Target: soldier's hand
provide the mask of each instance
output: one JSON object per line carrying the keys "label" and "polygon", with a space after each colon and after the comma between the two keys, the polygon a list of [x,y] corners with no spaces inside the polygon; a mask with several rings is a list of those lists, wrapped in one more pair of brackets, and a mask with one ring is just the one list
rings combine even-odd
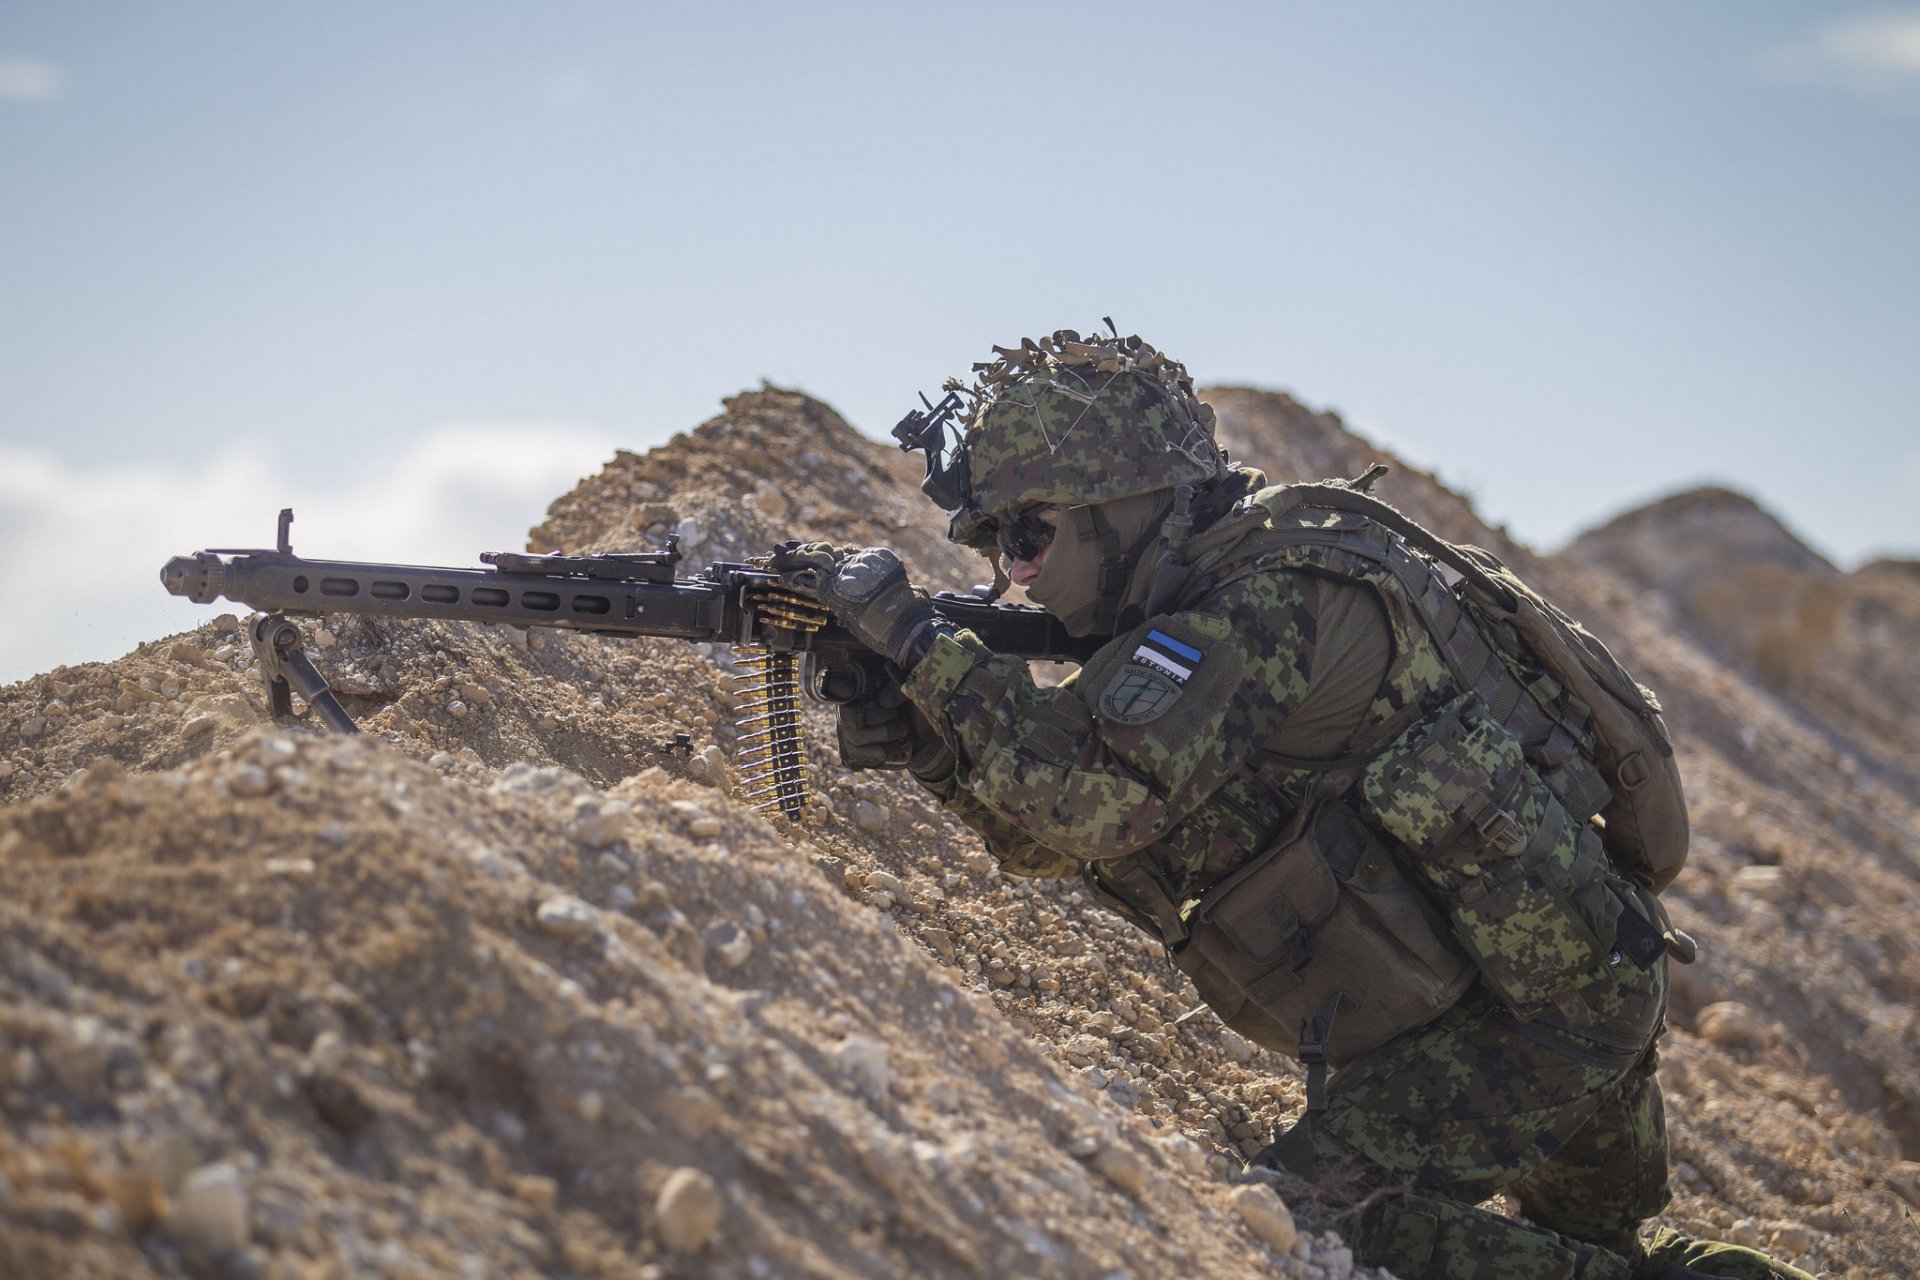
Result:
{"label": "soldier's hand", "polygon": [[788,587],[823,602],[860,641],[907,670],[920,655],[915,642],[939,617],[925,595],[914,590],[898,557],[888,548],[870,548],[847,553],[822,542],[780,548],[771,556],[770,565]]}
{"label": "soldier's hand", "polygon": [[811,570],[823,576],[830,576],[837,570],[840,563],[854,554],[859,548],[838,546],[825,542],[801,542],[795,541],[782,544],[774,549],[768,560],[768,567],[789,579],[788,584],[810,595],[815,593],[794,580],[799,573]]}
{"label": "soldier's hand", "polygon": [[907,698],[898,681],[889,681],[875,692],[839,705],[838,744],[842,763],[849,769],[909,769],[922,776],[943,775],[950,771],[952,756],[948,747],[917,707]]}

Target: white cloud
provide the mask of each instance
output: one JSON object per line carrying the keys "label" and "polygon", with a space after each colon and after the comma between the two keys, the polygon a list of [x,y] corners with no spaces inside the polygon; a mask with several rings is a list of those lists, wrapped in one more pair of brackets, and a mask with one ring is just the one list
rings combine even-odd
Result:
{"label": "white cloud", "polygon": [[1834,65],[1860,74],[1880,76],[1920,76],[1920,9],[1863,14],[1842,19],[1830,24],[1818,33],[1818,46]]}
{"label": "white cloud", "polygon": [[23,59],[0,58],[0,100],[36,103],[55,101],[64,96],[66,84],[65,72],[56,65],[42,61]]}
{"label": "white cloud", "polygon": [[198,607],[164,593],[157,577],[168,558],[208,547],[271,546],[280,507],[296,509],[291,544],[302,554],[322,558],[475,565],[480,550],[521,550],[528,529],[543,517],[547,504],[612,456],[613,437],[588,427],[530,424],[471,424],[443,427],[424,435],[377,472],[343,490],[312,487],[293,460],[256,449],[237,449],[204,466],[175,463],[75,466],[43,452],[0,446],[0,597],[0,683],[16,681],[62,664],[113,659],[140,642],[188,629],[221,612],[245,612],[231,604]]}
{"label": "white cloud", "polygon": [[1882,104],[1912,106],[1920,103],[1920,7],[1866,11],[1835,19],[1808,31],[1797,42],[1768,51],[1761,59],[1761,71],[1778,80],[1845,89]]}

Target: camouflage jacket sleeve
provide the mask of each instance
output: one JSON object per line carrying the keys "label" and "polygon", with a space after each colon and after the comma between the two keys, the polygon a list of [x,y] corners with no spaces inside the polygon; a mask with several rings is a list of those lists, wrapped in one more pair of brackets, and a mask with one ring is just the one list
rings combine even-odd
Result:
{"label": "camouflage jacket sleeve", "polygon": [[[1238,583],[1192,610],[1150,619],[1100,650],[1072,683],[1049,689],[1036,687],[1023,660],[993,655],[968,631],[938,639],[903,686],[955,749],[957,763],[948,803],[1002,851],[1015,831],[1042,849],[1084,861],[1120,857],[1157,841],[1240,770],[1254,747],[1266,740],[1307,688],[1313,623],[1292,574],[1260,574]],[[1025,874],[1061,874],[1063,869],[1030,870]]]}
{"label": "camouflage jacket sleeve", "polygon": [[939,780],[919,779],[922,785],[948,810],[974,830],[1007,873],[1030,878],[1067,878],[1079,875],[1082,861],[1048,847],[996,813],[960,786],[956,773]]}

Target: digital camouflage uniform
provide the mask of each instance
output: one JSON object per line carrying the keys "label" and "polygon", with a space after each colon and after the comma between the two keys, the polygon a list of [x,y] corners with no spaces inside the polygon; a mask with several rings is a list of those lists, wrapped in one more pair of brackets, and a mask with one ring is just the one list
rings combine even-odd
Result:
{"label": "digital camouflage uniform", "polygon": [[[966,437],[975,510],[954,512],[954,538],[979,547],[1036,504],[1093,504],[1057,536],[1087,541],[1048,552],[1099,569],[1099,602],[1062,616],[1072,631],[1116,635],[1070,680],[1041,689],[1021,660],[994,655],[970,633],[942,629],[901,645],[904,693],[946,748],[914,757],[919,780],[977,831],[1011,874],[1086,877],[1099,895],[1169,942],[1173,957],[1228,1024],[1287,1053],[1325,1055],[1336,1069],[1328,1089],[1310,1072],[1309,1113],[1266,1153],[1275,1164],[1317,1183],[1345,1208],[1340,1226],[1360,1257],[1403,1278],[1547,1280],[1660,1274],[1635,1240],[1637,1226],[1668,1203],[1667,1154],[1654,1046],[1668,995],[1665,956],[1636,946],[1659,916],[1649,894],[1614,873],[1562,774],[1553,787],[1463,687],[1453,641],[1444,655],[1399,580],[1382,568],[1406,549],[1364,519],[1280,503],[1255,471],[1228,469],[1182,369],[1132,338],[1101,347],[1066,333],[1010,351],[985,369]],[[1326,814],[1341,895],[1355,894],[1420,1010],[1412,1021],[1344,1013],[1337,992],[1319,1018],[1294,1027],[1272,1018],[1224,952],[1204,945],[1221,894],[1282,859]],[[1190,542],[1180,525],[1189,490],[1174,501],[1158,547],[1123,538],[1101,511],[1176,483],[1240,498],[1230,511],[1211,510]],[[1657,1253],[1731,1276],[1798,1276],[1752,1253],[1669,1238]],[[1426,840],[1473,806],[1469,779],[1501,776],[1499,822],[1474,820],[1481,837]],[[1329,970],[1341,959],[1299,948],[1279,970]],[[1284,881],[1269,913],[1317,945],[1327,940],[1284,910]],[[1474,1207],[1502,1191],[1516,1199],[1528,1223]],[[930,457],[928,494],[955,494]],[[1548,770],[1583,768],[1579,752],[1565,748]]]}
{"label": "digital camouflage uniform", "polygon": [[[1196,892],[1269,836],[1281,809],[1248,770],[1255,749],[1266,745],[1289,757],[1336,754],[1300,749],[1353,737],[1422,691],[1416,674],[1400,689],[1356,691],[1344,653],[1384,654],[1386,620],[1361,590],[1293,571],[1250,574],[1177,613],[1154,618],[1102,650],[1074,680],[1042,690],[1020,660],[993,656],[967,634],[939,639],[905,684],[907,695],[950,736],[959,764],[934,792],[983,835],[1009,872],[1044,876],[1078,875],[1083,864],[1127,856],[1151,862],[1184,893]],[[1520,1023],[1477,989],[1432,1024],[1335,1073],[1326,1110],[1283,1151],[1291,1170],[1317,1179],[1349,1163],[1372,1185],[1410,1184],[1423,1194],[1377,1198],[1345,1231],[1361,1256],[1406,1277],[1625,1277],[1629,1267],[1612,1249],[1629,1248],[1635,1226],[1667,1202],[1666,1156],[1652,1041],[1665,1000],[1664,967],[1599,967],[1582,995],[1593,1017],[1583,1034]],[[1104,699],[1150,631],[1204,654],[1171,705],[1152,720],[1128,725]],[[1499,1191],[1512,1191],[1541,1231],[1469,1206]],[[1445,666],[1430,654],[1425,681],[1438,694]],[[1312,722],[1304,734],[1290,724],[1303,711]]]}

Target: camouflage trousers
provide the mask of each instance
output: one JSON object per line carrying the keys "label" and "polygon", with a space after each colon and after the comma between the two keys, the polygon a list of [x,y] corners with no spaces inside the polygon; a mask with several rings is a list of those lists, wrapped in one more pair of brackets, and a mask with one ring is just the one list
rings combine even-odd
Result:
{"label": "camouflage trousers", "polygon": [[[1639,1255],[1636,1227],[1669,1202],[1667,1148],[1654,1042],[1664,1012],[1667,984],[1664,958],[1645,971],[1627,961],[1607,966],[1582,988],[1573,1015],[1520,1022],[1476,985],[1458,1005],[1434,1022],[1397,1038],[1333,1075],[1325,1109],[1307,1116],[1275,1144],[1267,1161],[1316,1184],[1323,1198],[1341,1208],[1337,1225],[1360,1260],[1413,1280],[1627,1280]],[[1533,1226],[1475,1206],[1497,1192],[1512,1196]]]}

